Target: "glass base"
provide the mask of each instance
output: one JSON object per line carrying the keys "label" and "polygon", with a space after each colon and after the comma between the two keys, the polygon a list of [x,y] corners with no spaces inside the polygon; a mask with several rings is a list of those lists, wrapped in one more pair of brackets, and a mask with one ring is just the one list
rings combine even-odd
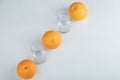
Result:
{"label": "glass base", "polygon": [[70,22],[65,22],[63,21],[58,23],[59,28],[58,28],[61,34],[62,33],[68,33],[69,32],[71,27]]}
{"label": "glass base", "polygon": [[41,50],[37,48],[33,47],[32,48],[32,53],[34,60],[37,65],[42,64],[47,60],[47,54],[45,50]]}
{"label": "glass base", "polygon": [[68,33],[70,31],[71,25],[70,18],[68,13],[67,10],[63,10],[59,11],[57,16],[58,18],[58,22],[59,20],[58,25],[59,28],[58,28],[61,33]]}

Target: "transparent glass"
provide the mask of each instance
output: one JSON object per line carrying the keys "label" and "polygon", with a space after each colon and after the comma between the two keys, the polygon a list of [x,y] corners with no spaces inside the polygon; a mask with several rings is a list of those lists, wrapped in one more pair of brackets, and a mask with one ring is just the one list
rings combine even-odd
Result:
{"label": "transparent glass", "polygon": [[37,65],[42,64],[47,60],[47,54],[46,50],[42,49],[37,48],[39,47],[32,46],[32,53],[34,60]]}
{"label": "transparent glass", "polygon": [[57,15],[58,19],[58,28],[59,32],[64,33],[68,33],[69,32],[71,27],[71,23],[69,15],[67,10],[60,10]]}
{"label": "transparent glass", "polygon": [[44,64],[42,63],[46,62],[47,58],[47,51],[43,46],[41,43],[35,43],[37,44],[33,44],[31,48],[32,54],[32,56],[34,60],[37,65]]}

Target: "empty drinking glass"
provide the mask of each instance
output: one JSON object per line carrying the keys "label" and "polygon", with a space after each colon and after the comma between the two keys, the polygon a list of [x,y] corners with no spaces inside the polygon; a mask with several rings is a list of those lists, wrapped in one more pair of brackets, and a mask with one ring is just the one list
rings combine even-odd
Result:
{"label": "empty drinking glass", "polygon": [[59,32],[64,33],[65,33],[69,32],[71,27],[71,23],[69,15],[67,11],[68,10],[60,10],[57,15],[58,19],[58,25],[59,29],[58,27]]}

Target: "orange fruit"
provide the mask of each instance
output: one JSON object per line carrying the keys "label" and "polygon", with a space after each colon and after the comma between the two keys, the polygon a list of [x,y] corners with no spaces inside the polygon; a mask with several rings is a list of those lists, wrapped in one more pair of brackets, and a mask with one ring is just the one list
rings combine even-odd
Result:
{"label": "orange fruit", "polygon": [[49,30],[51,31],[47,31],[43,36],[42,39],[42,43],[45,48],[50,49],[55,49],[56,48],[61,44],[62,38],[59,32],[58,32],[54,30]]}
{"label": "orange fruit", "polygon": [[17,69],[17,74],[22,78],[27,79],[32,78],[36,73],[36,69],[37,71],[36,65],[32,60],[26,59],[22,61],[18,64]]}
{"label": "orange fruit", "polygon": [[81,2],[76,2],[74,3],[70,6],[68,11],[71,19],[77,21],[83,20],[88,14],[88,11],[86,6],[84,6],[86,5]]}

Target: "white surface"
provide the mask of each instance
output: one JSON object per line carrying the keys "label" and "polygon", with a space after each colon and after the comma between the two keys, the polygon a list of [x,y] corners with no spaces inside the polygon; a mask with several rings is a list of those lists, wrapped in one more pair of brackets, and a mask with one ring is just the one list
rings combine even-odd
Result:
{"label": "white surface", "polygon": [[[89,10],[89,15],[84,21],[80,22],[76,22],[72,23],[72,28],[70,32],[70,33],[63,35],[63,40],[62,44],[58,49],[51,52],[49,58],[46,63],[40,66],[38,66],[38,70],[37,75],[31,80],[120,80],[120,35],[119,37],[120,31],[120,9],[119,11],[120,4],[119,6],[120,1],[118,0],[80,0],[86,4]],[[57,24],[57,20],[56,15],[58,10],[62,8],[67,8],[71,3],[77,1],[75,0],[0,0],[0,55],[0,80],[21,80],[16,74],[16,67],[19,61],[20,61],[25,58],[29,58],[32,59],[30,49],[32,44],[37,40],[38,40],[39,42],[41,34],[48,28],[52,29],[51,28],[56,26]]]}

